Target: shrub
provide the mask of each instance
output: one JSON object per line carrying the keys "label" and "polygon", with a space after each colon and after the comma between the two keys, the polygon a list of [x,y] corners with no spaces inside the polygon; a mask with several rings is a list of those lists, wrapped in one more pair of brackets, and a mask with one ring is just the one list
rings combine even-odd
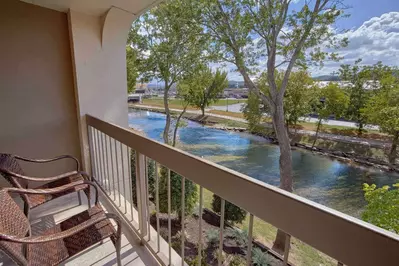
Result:
{"label": "shrub", "polygon": [[214,246],[218,243],[219,239],[219,230],[217,229],[211,229],[206,232],[206,236],[208,243],[209,246]]}
{"label": "shrub", "polygon": [[229,265],[232,266],[241,266],[246,265],[246,259],[239,255],[233,255],[232,259],[230,261]]}
{"label": "shrub", "polygon": [[264,252],[259,248],[253,248],[252,251],[252,259],[253,265],[262,266],[267,266],[270,264],[270,260],[269,255],[265,252]]}
{"label": "shrub", "polygon": [[198,256],[197,256],[193,258],[188,260],[187,263],[190,266],[207,266],[208,265],[206,260],[207,256],[207,255],[204,249],[202,249],[201,252],[201,260],[200,265],[198,263]]}
{"label": "shrub", "polygon": [[[156,172],[155,165],[155,161],[148,159],[147,168],[148,175],[149,195],[153,198],[155,198],[155,176]],[[133,202],[136,207],[137,205],[137,200],[136,179],[136,160],[135,151],[131,149],[131,159],[130,157],[131,163],[131,169],[132,186]]]}
{"label": "shrub", "polygon": [[[245,218],[247,214],[247,212],[246,211],[231,203],[227,201],[225,201],[225,220],[229,222],[236,223],[242,223],[242,222]],[[213,197],[212,203],[212,207],[213,211],[220,214],[221,210],[221,198],[218,196],[214,194]]]}
{"label": "shrub", "polygon": [[384,186],[378,189],[375,184],[370,185],[366,184],[363,185],[363,190],[365,193],[365,198],[368,203],[362,215],[362,219],[368,222],[385,229],[393,232],[399,235],[399,184],[394,184],[392,189],[388,186]]}
{"label": "shrub", "polygon": [[248,230],[246,229],[240,230],[242,229],[234,228],[228,228],[226,231],[226,235],[231,238],[232,238],[236,241],[238,245],[246,247],[245,246],[247,245],[248,241]]}
{"label": "shrub", "polygon": [[[180,217],[182,212],[181,208],[182,206],[181,197],[181,189],[182,177],[175,172],[171,171],[171,177],[170,175],[171,183],[171,212],[177,212]],[[188,215],[192,213],[195,206],[198,200],[198,194],[197,187],[192,181],[185,179],[185,214]],[[167,182],[167,170],[165,167],[161,167],[160,175],[159,192],[159,204],[160,212],[164,213],[168,213],[168,196],[167,189],[168,191]]]}

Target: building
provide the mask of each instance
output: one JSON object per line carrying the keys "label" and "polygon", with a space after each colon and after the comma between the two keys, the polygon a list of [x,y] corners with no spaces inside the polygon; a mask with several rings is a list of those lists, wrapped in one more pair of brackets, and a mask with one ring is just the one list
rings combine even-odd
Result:
{"label": "building", "polygon": [[[149,139],[129,130],[126,77],[126,37],[133,21],[144,12],[160,2],[155,0],[1,0],[0,5],[0,92],[0,151],[35,158],[46,158],[62,154],[70,154],[80,159],[83,170],[91,174],[100,194],[100,203],[108,212],[113,213],[122,219],[123,235],[122,261],[124,265],[184,265],[184,253],[178,253],[172,247],[170,238],[166,242],[157,232],[157,227],[150,224],[149,194],[146,185],[146,158],[149,158],[181,175],[204,188],[248,211],[250,216],[249,232],[253,229],[253,217],[267,222],[287,233],[287,239],[294,237],[335,259],[338,265],[386,266],[398,264],[399,236],[384,230],[249,177]],[[115,251],[108,241],[77,255],[69,261],[69,265],[115,265]],[[65,197],[56,205],[45,205],[32,222],[56,223],[78,210],[73,198]],[[46,168],[25,164],[24,169],[36,176],[52,176],[69,170],[71,166],[68,162],[60,162]],[[131,154],[136,155],[136,187],[132,188],[130,165]],[[286,266],[289,259],[290,249],[288,244],[283,257]],[[6,255],[2,254],[0,264],[11,265]],[[133,200],[133,189],[137,197],[137,206]],[[252,243],[252,233],[250,233],[248,243]],[[184,227],[181,234],[183,241],[185,232]],[[223,226],[224,213],[220,218]],[[199,202],[200,210],[204,202]]]}

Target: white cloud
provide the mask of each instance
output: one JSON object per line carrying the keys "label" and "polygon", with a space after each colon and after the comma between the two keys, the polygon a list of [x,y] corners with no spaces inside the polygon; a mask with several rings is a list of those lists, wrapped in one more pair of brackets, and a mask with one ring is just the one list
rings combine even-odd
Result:
{"label": "white cloud", "polygon": [[349,45],[345,48],[341,49],[339,52],[344,58],[343,60],[337,63],[327,63],[324,68],[320,69],[313,68],[311,72],[315,75],[322,74],[329,74],[338,69],[340,64],[347,63],[353,63],[356,59],[361,58],[362,60],[362,64],[374,64],[381,60],[383,64],[390,65],[398,65],[399,59],[399,12],[392,12],[384,14],[379,17],[374,17],[369,20],[364,22],[360,27],[339,35],[342,37],[347,37],[349,40]]}
{"label": "white cloud", "polygon": [[[374,17],[369,20],[364,22],[361,26],[355,29],[352,29],[345,33],[339,35],[339,37],[347,37],[349,40],[349,45],[346,47],[339,50],[338,53],[345,58],[339,62],[326,62],[323,68],[313,67],[309,68],[313,76],[328,74],[338,70],[341,64],[353,64],[358,58],[362,58],[362,64],[368,65],[376,63],[381,60],[383,64],[393,66],[399,65],[399,12],[391,12],[383,14],[379,17]],[[228,75],[230,80],[242,80],[241,74],[232,71],[236,68],[230,64],[227,64],[221,67],[230,73]],[[213,64],[212,68],[220,67],[220,64]],[[265,62],[259,65],[265,69]]]}

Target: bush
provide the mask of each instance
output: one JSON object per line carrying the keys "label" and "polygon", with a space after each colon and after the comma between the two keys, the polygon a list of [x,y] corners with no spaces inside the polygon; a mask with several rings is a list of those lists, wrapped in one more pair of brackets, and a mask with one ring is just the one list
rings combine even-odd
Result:
{"label": "bush", "polygon": [[[242,222],[245,218],[247,214],[247,212],[246,211],[231,203],[227,201],[225,201],[225,220],[232,223],[242,223]],[[221,210],[221,198],[218,196],[214,194],[213,197],[212,203],[212,207],[213,211],[220,214]]]}
{"label": "bush", "polygon": [[216,246],[219,241],[219,230],[217,229],[211,229],[207,231],[206,234],[207,241],[209,246]]}
{"label": "bush", "polygon": [[253,265],[262,266],[267,266],[270,264],[270,260],[269,255],[265,252],[264,252],[259,248],[253,248],[252,253],[252,259]]}
{"label": "bush", "polygon": [[230,261],[229,265],[232,266],[241,266],[246,265],[246,259],[239,255],[234,255]]}
{"label": "bush", "polygon": [[[149,195],[153,198],[155,198],[155,176],[156,172],[155,165],[155,161],[148,159],[147,168],[148,175]],[[132,188],[133,202],[136,207],[137,205],[137,200],[136,179],[136,160],[135,151],[131,149],[131,168]]]}
{"label": "bush", "polygon": [[243,247],[244,247],[247,245],[248,241],[248,230],[246,229],[240,230],[242,229],[234,228],[228,228],[226,234],[229,237],[234,239],[237,243],[239,245]]}
{"label": "bush", "polygon": [[198,263],[198,256],[197,256],[193,258],[188,260],[187,263],[190,266],[207,266],[208,265],[206,260],[207,256],[207,255],[204,249],[202,249],[201,252],[201,261],[200,265]]}
{"label": "bush", "polygon": [[384,186],[378,189],[375,184],[370,185],[366,184],[363,184],[363,190],[365,193],[365,198],[368,203],[362,215],[362,219],[368,222],[397,234],[399,234],[399,182],[398,184],[394,184],[392,189],[388,186]]}
{"label": "bush", "polygon": [[[181,196],[181,189],[182,177],[175,172],[171,171],[171,177],[170,175],[171,183],[171,212],[177,212],[180,217],[182,212],[181,207],[182,207]],[[192,213],[195,206],[198,200],[198,194],[197,187],[192,181],[185,179],[185,214],[188,215]],[[167,168],[161,167],[160,179],[159,188],[159,204],[160,212],[164,213],[168,213],[168,196],[167,189],[168,191],[167,182]]]}

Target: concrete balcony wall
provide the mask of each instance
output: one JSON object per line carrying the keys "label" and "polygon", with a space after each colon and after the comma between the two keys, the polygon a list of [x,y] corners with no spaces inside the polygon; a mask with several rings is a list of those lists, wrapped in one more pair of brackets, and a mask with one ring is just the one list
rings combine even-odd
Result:
{"label": "concrete balcony wall", "polygon": [[[73,73],[68,28],[67,14],[15,0],[2,0],[0,4],[0,134],[0,152],[13,153],[29,157],[50,157],[62,154],[70,154],[80,158],[77,115],[74,94]],[[29,164],[23,166],[29,174],[43,176],[61,173],[72,168],[73,164],[67,160],[45,167]]]}

